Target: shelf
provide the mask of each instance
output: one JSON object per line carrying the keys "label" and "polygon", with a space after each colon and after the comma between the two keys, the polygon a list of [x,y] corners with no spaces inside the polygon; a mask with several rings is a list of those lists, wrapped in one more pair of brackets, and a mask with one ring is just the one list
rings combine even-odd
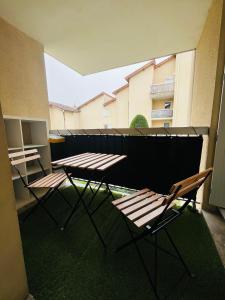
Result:
{"label": "shelf", "polygon": [[[18,152],[37,148],[39,153],[41,157],[40,160],[46,173],[49,174],[51,171],[51,165],[50,150],[48,141],[47,120],[21,119],[16,117],[10,116],[4,116],[5,129],[7,138],[8,149],[8,153]],[[16,203],[16,207],[18,212],[19,213],[26,209],[33,204],[36,200],[29,191],[25,188],[23,183],[15,168],[11,167],[12,179]],[[22,163],[17,165],[17,167],[26,183],[27,184],[32,181],[42,177],[42,170],[37,161],[33,160],[34,161],[26,161]],[[34,191],[39,194],[44,192],[41,190],[39,191]],[[25,157],[22,154],[21,157]]]}
{"label": "shelf", "polygon": [[[20,179],[20,176],[16,174],[14,175],[13,173],[12,178],[12,180],[16,180]],[[26,177],[26,175],[24,174],[22,174],[22,177]]]}
{"label": "shelf", "polygon": [[19,119],[15,119],[5,118],[4,121],[6,134],[8,147],[9,149],[14,150],[22,149],[23,142],[22,139],[21,123]]}
{"label": "shelf", "polygon": [[[40,166],[36,165],[29,165],[31,166],[27,166],[27,176],[37,173],[43,172],[42,171],[42,170]],[[44,168],[45,172],[46,171],[50,169],[51,168],[45,167]]]}
{"label": "shelf", "polygon": [[11,147],[7,149],[9,150],[7,151],[13,151],[22,150],[22,147]]}
{"label": "shelf", "polygon": [[47,125],[45,121],[24,120],[23,120],[21,121],[22,127],[22,133],[24,146],[28,145],[29,146],[34,147],[37,145],[46,145],[48,144],[47,129]]}
{"label": "shelf", "polygon": [[[20,178],[19,174],[17,172],[14,168],[15,167],[11,167],[12,180],[16,180]],[[24,162],[23,164],[18,165],[17,167],[20,172],[22,175],[22,177],[26,177],[25,166]]]}
{"label": "shelf", "polygon": [[27,174],[28,176],[33,174],[38,173],[42,171],[40,167],[41,166],[32,165],[31,166],[27,166]]}
{"label": "shelf", "polygon": [[29,145],[24,145],[24,149],[36,148],[45,147],[48,145],[39,145],[31,144],[27,144]]}

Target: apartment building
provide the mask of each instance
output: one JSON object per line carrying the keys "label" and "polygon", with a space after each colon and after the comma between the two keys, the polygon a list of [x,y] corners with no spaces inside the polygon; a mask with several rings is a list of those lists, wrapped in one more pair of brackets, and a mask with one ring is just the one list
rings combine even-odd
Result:
{"label": "apartment building", "polygon": [[65,105],[54,102],[49,102],[49,109],[50,113],[51,127],[54,128],[66,129],[71,128],[71,129],[80,127],[78,122],[79,118],[75,115],[78,114],[78,110],[74,107],[75,108]]}
{"label": "apartment building", "polygon": [[[70,113],[65,114],[66,110],[54,103],[50,102],[51,129],[75,129],[108,128],[125,128],[129,127],[134,117],[138,114],[145,116],[150,127],[190,126],[191,112],[192,89],[194,70],[194,59],[195,55],[194,51],[190,51],[183,53],[173,55],[157,64],[154,59],[125,77],[126,84],[113,91],[112,95],[103,92],[84,103],[76,109],[70,108]],[[64,122],[58,121],[64,119]],[[58,109],[57,113],[54,112]]]}

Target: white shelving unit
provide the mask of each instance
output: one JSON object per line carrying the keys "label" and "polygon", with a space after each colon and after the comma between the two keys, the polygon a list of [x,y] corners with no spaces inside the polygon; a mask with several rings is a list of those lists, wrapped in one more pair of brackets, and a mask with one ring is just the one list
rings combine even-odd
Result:
{"label": "white shelving unit", "polygon": [[[39,153],[41,156],[41,162],[47,174],[51,172],[50,151],[48,140],[48,131],[47,120],[42,120],[19,118],[14,117],[10,116],[4,116],[4,120],[6,132],[9,153],[20,151],[23,151],[28,149],[37,148]],[[12,177],[13,183],[17,209],[19,212],[23,210],[32,204],[35,200],[34,198],[24,186],[18,175],[16,171],[12,167]],[[26,182],[30,182],[40,177],[41,175],[41,167],[35,162],[26,162],[18,165],[18,169],[19,169]]]}

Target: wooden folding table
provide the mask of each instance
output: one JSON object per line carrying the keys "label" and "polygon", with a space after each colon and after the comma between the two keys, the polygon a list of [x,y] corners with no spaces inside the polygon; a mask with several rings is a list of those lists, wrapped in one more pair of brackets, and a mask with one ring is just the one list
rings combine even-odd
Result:
{"label": "wooden folding table", "polygon": [[[92,224],[98,236],[104,247],[106,246],[104,241],[94,221],[93,216],[94,214],[110,196],[114,199],[113,194],[106,179],[108,174],[108,171],[115,167],[118,163],[124,160],[128,156],[124,155],[105,154],[99,153],[93,153],[87,152],[78,155],[72,156],[52,162],[53,165],[63,168],[70,182],[76,191],[78,195],[78,199],[74,205],[74,206],[67,218],[62,228],[63,231],[67,226],[72,217],[76,211],[80,202],[82,203],[86,212],[89,217]],[[105,197],[98,205],[93,211],[90,211],[88,206],[84,200],[84,196],[87,189],[89,187],[92,193],[91,199],[89,204],[91,204],[98,193],[100,189],[103,184],[105,184],[107,193]],[[68,170],[72,168],[73,169],[79,169],[87,171],[87,175],[88,179],[81,193],[78,188],[72,179],[71,175]],[[93,172],[99,172],[101,176],[101,180],[96,186],[96,191],[91,186],[92,176]]]}

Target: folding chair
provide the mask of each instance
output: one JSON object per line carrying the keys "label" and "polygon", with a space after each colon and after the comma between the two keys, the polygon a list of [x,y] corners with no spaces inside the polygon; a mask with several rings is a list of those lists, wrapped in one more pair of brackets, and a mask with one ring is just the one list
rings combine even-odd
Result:
{"label": "folding chair", "polygon": [[[58,226],[58,223],[55,218],[46,206],[46,203],[50,198],[53,194],[58,193],[63,200],[71,207],[72,206],[59,189],[60,185],[64,182],[67,177],[65,173],[52,173],[47,175],[40,160],[40,156],[37,149],[30,150],[22,151],[20,152],[10,153],[9,156],[11,164],[14,167],[23,183],[24,187],[28,189],[35,199],[37,200],[36,205],[33,206],[23,219],[24,222],[30,215],[35,212],[38,207],[41,207],[55,224]],[[30,161],[37,161],[41,169],[42,174],[41,178],[39,178],[27,184],[23,176],[17,166],[25,162],[29,162]],[[45,191],[42,196],[37,195],[37,190],[44,189]]]}
{"label": "folding chair", "polygon": [[[129,245],[134,244],[142,265],[148,277],[150,284],[157,299],[160,299],[157,290],[158,264],[158,249],[172,256],[175,256],[167,250],[159,246],[157,242],[157,235],[159,231],[164,230],[168,239],[176,253],[176,258],[179,259],[189,276],[193,276],[181,255],[170,234],[167,227],[171,222],[176,220],[183,212],[185,208],[191,201],[191,199],[187,199],[179,208],[174,207],[174,200],[187,194],[198,190],[198,189],[212,172],[212,168],[207,169],[207,170],[176,183],[172,186],[168,195],[158,194],[146,188],[127,196],[113,201],[113,205],[119,210],[125,222],[131,237],[131,239],[119,247],[116,251],[120,251]],[[147,240],[149,242],[154,246],[154,280],[145,264],[145,261],[137,243],[141,239],[146,239],[147,235],[154,236],[154,242]],[[130,224],[134,225],[135,231],[131,229]]]}

